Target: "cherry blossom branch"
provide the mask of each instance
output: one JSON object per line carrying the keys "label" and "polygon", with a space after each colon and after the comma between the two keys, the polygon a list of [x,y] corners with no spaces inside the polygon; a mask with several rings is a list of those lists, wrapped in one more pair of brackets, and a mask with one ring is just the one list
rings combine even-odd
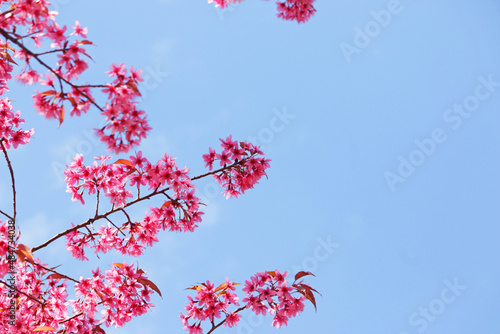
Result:
{"label": "cherry blossom branch", "polygon": [[124,235],[125,236],[126,234],[117,226],[107,217],[104,218],[118,230],[116,231],[118,231]]}
{"label": "cherry blossom branch", "polygon": [[38,56],[38,55],[33,52],[21,43],[15,38],[14,38],[7,32],[0,27],[0,35],[4,36],[8,40],[20,47],[23,51],[38,61],[41,65],[47,69],[57,77],[60,82],[62,81],[74,88],[80,94],[86,98],[91,103],[102,112],[104,111],[99,105],[76,85],[72,83],[68,80],[62,76],[50,66],[48,65],[42,60]]}
{"label": "cherry blossom branch", "polygon": [[16,194],[15,183],[14,172],[12,167],[11,162],[8,156],[7,151],[3,143],[4,139],[0,139],[0,147],[2,150],[10,173],[11,179],[12,190],[13,198],[13,213],[12,217],[9,216],[3,212],[1,213],[3,214],[10,218],[11,220],[15,221],[16,215]]}
{"label": "cherry blossom branch", "polygon": [[[212,332],[226,322],[227,318],[223,320],[218,324],[214,326],[212,323],[212,328],[206,333],[208,334],[212,333]],[[237,313],[247,308],[245,307],[247,306],[243,306],[233,311],[233,313]]]}
{"label": "cherry blossom branch", "polygon": [[[64,323],[72,320],[73,319],[83,315],[84,313],[82,312],[80,312],[76,314],[59,322],[59,324],[63,324]],[[104,301],[100,301],[100,302],[96,304],[97,305],[95,306],[100,305],[104,303]]]}
{"label": "cherry blossom branch", "polygon": [[24,295],[30,299],[31,299],[37,302],[43,306],[41,307],[45,306],[45,303],[42,302],[36,298],[18,289],[14,286],[10,285],[4,281],[2,280],[0,280],[0,283],[4,284],[6,286],[11,289],[15,290],[19,293]]}
{"label": "cherry blossom branch", "polygon": [[13,12],[14,12],[15,9],[11,9],[7,11],[0,14],[0,17],[4,16]]}
{"label": "cherry blossom branch", "polygon": [[[159,191],[156,189],[150,194],[143,197],[140,197],[128,203],[123,207],[118,208],[114,208],[107,212],[101,215],[97,215],[78,225],[76,225],[56,235],[47,241],[43,243],[38,246],[32,248],[32,252],[34,252],[49,245],[49,244],[62,237],[70,233],[79,229],[87,226],[98,220],[103,219],[114,213],[115,213],[142,201],[149,199],[159,194],[165,194],[171,188],[169,187]],[[211,175],[218,173],[231,168],[237,165],[239,165],[251,158],[249,157],[239,161],[235,162],[229,166],[225,166],[219,169],[191,178],[192,181]]]}
{"label": "cherry blossom branch", "polygon": [[203,178],[211,175],[216,174],[223,171],[231,168],[235,166],[243,164],[247,161],[251,159],[250,158],[254,156],[256,154],[253,154],[248,157],[239,161],[237,161],[232,164],[228,166],[225,166],[217,170],[216,170],[191,178],[191,181],[195,181],[195,180]]}
{"label": "cherry blossom branch", "polygon": [[95,216],[98,216],[99,207],[100,199],[100,192],[101,191],[97,190],[96,199],[96,203]]}

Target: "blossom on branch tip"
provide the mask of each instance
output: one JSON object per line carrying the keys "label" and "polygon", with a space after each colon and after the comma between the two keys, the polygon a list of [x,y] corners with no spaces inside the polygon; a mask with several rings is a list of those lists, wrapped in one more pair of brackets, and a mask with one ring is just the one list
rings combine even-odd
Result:
{"label": "blossom on branch tip", "polygon": [[316,10],[313,5],[315,0],[287,0],[285,1],[280,1],[276,2],[278,10],[277,16],[285,20],[295,20],[299,23],[305,22],[309,20],[311,16],[315,14]]}
{"label": "blossom on branch tip", "polygon": [[[278,12],[277,16],[285,20],[297,21],[298,23],[302,23],[308,21],[311,16],[315,14],[316,10],[313,5],[315,0],[286,0],[276,2]],[[223,9],[229,7],[230,4],[239,3],[243,0],[208,0],[208,3],[214,3],[215,7],[219,7]]]}
{"label": "blossom on branch tip", "polygon": [[21,114],[18,110],[15,114],[12,110],[12,107],[8,98],[3,98],[5,99],[0,99],[0,142],[8,151],[12,146],[15,150],[20,145],[25,145],[30,141],[31,137],[34,133],[34,129],[28,130],[24,130],[18,127],[24,123],[24,119],[19,118]]}
{"label": "blossom on branch tip", "polygon": [[[273,315],[272,326],[278,328],[288,324],[289,319],[296,316],[303,311],[305,307],[303,301],[309,299],[315,305],[314,297],[311,291],[316,291],[307,285],[296,281],[304,276],[313,275],[308,272],[298,272],[292,285],[288,285],[286,278],[287,272],[282,273],[278,270],[257,273],[244,283],[243,291],[247,294],[242,300],[243,306],[237,309],[230,310],[230,306],[239,306],[238,297],[232,291],[236,290],[235,286],[240,284],[226,280],[216,288],[210,281],[189,287],[188,289],[196,291],[195,297],[188,296],[189,301],[185,308],[187,314],[181,313],[180,317],[184,327],[190,334],[197,333],[203,333],[201,326],[203,322],[210,322],[211,326],[210,332],[221,325],[232,327],[237,326],[242,316],[238,313],[248,308],[257,315],[265,316],[268,312]],[[299,297],[291,296],[299,292]],[[305,293],[304,289],[311,289]]]}
{"label": "blossom on branch tip", "polygon": [[232,197],[237,197],[253,187],[259,181],[262,176],[266,176],[266,169],[270,167],[270,159],[264,159],[262,150],[250,143],[233,141],[231,135],[224,140],[220,138],[222,150],[222,152],[218,153],[210,147],[208,154],[202,155],[205,162],[205,167],[212,171],[214,162],[218,160],[222,168],[212,175],[225,190],[223,191],[227,198]]}

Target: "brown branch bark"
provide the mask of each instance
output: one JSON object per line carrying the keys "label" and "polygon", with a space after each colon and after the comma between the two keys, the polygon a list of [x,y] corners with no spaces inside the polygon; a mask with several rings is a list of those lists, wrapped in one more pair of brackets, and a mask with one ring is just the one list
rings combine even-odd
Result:
{"label": "brown branch bark", "polygon": [[0,139],[0,147],[2,150],[4,154],[5,160],[6,160],[10,175],[11,179],[12,190],[13,202],[13,212],[12,217],[10,217],[6,214],[2,212],[5,215],[15,222],[16,216],[16,194],[15,181],[14,172],[11,163],[10,159],[9,159],[5,145],[3,143],[4,139]]}
{"label": "brown branch bark", "polygon": [[[218,324],[214,326],[213,324],[212,328],[206,333],[208,334],[212,333],[212,332],[226,322],[227,318],[226,318]],[[237,313],[245,309],[246,307],[247,306],[243,306],[231,313]]]}

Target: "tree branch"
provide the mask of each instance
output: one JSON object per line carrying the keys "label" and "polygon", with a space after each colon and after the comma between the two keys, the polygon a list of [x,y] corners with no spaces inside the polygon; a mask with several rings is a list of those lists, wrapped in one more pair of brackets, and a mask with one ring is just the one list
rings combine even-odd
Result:
{"label": "tree branch", "polygon": [[4,213],[3,212],[1,213],[5,215],[8,217],[12,220],[15,221],[16,217],[16,194],[15,183],[14,172],[4,144],[3,143],[4,139],[0,139],[0,147],[2,150],[4,154],[10,174],[11,178],[12,189],[13,199],[13,213],[12,217],[10,217]]}
{"label": "tree branch", "polygon": [[[163,194],[169,190],[170,190],[170,186],[160,191],[157,189],[148,195],[136,199],[128,203],[122,208],[114,208],[103,214],[97,215],[78,225],[76,225],[56,235],[47,241],[43,243],[38,246],[32,248],[32,252],[34,252],[49,245],[49,244],[62,237],[72,232],[84,227],[88,226],[94,222],[107,217],[112,214],[131,206],[137,203],[151,198],[159,194]],[[219,169],[191,178],[191,182],[192,181],[211,175],[218,173],[231,168],[237,165],[241,164],[251,157],[242,160],[234,163],[228,166],[225,166]]]}
{"label": "tree branch", "polygon": [[5,215],[8,219],[13,220],[13,218],[12,217],[1,210],[0,209],[0,214],[1,214]]}
{"label": "tree branch", "polygon": [[22,49],[25,53],[29,55],[38,61],[42,66],[46,68],[58,78],[59,80],[64,82],[74,88],[80,94],[86,98],[91,103],[102,112],[104,111],[99,105],[76,85],[75,85],[61,75],[50,66],[48,65],[42,60],[38,56],[38,55],[33,52],[21,43],[15,38],[11,36],[8,32],[0,28],[0,34],[10,41],[15,44]]}
{"label": "tree branch", "polygon": [[[218,324],[212,327],[207,333],[208,334],[212,333],[212,332],[226,322],[227,318],[226,318]],[[237,313],[247,308],[245,307],[247,306],[243,306],[231,313]]]}
{"label": "tree branch", "polygon": [[9,284],[2,280],[0,280],[0,283],[4,284],[6,286],[11,289],[15,290],[21,294],[22,294],[31,299],[39,303],[43,306],[45,306],[45,303],[26,293],[18,289],[14,286],[9,285]]}
{"label": "tree branch", "polygon": [[68,276],[60,273],[52,269],[46,267],[42,265],[35,262],[31,263],[53,273],[61,276],[66,279],[70,280],[76,283],[80,283],[81,282]]}

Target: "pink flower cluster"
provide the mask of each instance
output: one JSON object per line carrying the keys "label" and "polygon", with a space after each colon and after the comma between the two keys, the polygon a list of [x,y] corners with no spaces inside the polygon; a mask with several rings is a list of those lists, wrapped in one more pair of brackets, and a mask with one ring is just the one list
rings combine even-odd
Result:
{"label": "pink flower cluster", "polygon": [[227,7],[231,4],[239,2],[237,3],[239,3],[244,0],[208,0],[208,3],[215,3],[216,8],[217,7],[221,7],[223,9]]}
{"label": "pink flower cluster", "polygon": [[[14,61],[10,53],[24,63],[20,73],[14,76],[22,83],[31,85],[36,83],[49,88],[44,91],[38,91],[33,95],[34,105],[38,113],[49,119],[57,119],[60,125],[64,120],[67,107],[71,108],[70,116],[78,116],[88,111],[91,105],[97,107],[106,118],[107,124],[96,131],[100,139],[115,153],[126,152],[131,148],[137,146],[151,128],[148,123],[144,112],[136,108],[136,99],[139,95],[138,84],[141,80],[141,71],[131,68],[128,75],[123,64],[116,66],[112,64],[111,69],[108,73],[115,81],[102,85],[76,84],[77,79],[89,68],[86,59],[91,57],[86,53],[85,47],[94,44],[85,38],[88,30],[77,21],[70,29],[55,22],[57,13],[48,9],[49,2],[42,0],[7,0],[0,3],[9,6],[3,11],[0,27],[3,31],[0,46],[2,50],[0,57],[0,95],[8,90],[7,82],[11,77]],[[101,88],[110,101],[103,106],[98,105],[92,94],[93,88]],[[46,48],[38,53],[29,48],[31,43],[35,48]],[[42,66],[47,73],[41,73],[34,65]],[[58,59],[53,66],[49,60]],[[56,55],[48,60],[44,59],[50,55]]]}
{"label": "pink flower cluster", "polygon": [[257,314],[266,315],[267,311],[274,315],[272,326],[278,328],[287,324],[289,318],[294,317],[305,309],[303,302],[307,298],[302,295],[298,297],[293,297],[292,294],[296,288],[288,285],[286,280],[287,272],[281,273],[278,270],[259,273],[251,277],[251,281],[245,281],[245,285],[243,289],[246,293],[246,297],[242,301],[248,303],[245,305]]}
{"label": "pink flower cluster", "polygon": [[[289,318],[294,317],[303,311],[305,307],[303,301],[308,299],[316,306],[312,291],[317,292],[306,284],[296,281],[301,277],[313,274],[306,272],[300,272],[296,274],[294,283],[290,286],[286,280],[287,272],[281,273],[277,270],[258,273],[251,277],[251,281],[246,281],[243,290],[247,294],[242,301],[245,305],[233,311],[229,310],[230,305],[239,306],[237,294],[233,293],[235,286],[240,284],[227,280],[216,288],[210,281],[188,288],[196,291],[196,297],[188,296],[189,302],[185,307],[187,313],[180,316],[185,329],[191,334],[203,334],[202,322],[209,320],[212,326],[212,330],[223,324],[231,327],[236,326],[241,318],[239,312],[245,309],[250,309],[257,315],[265,316],[268,312],[274,316],[271,326],[278,328],[288,323]],[[292,297],[293,293],[300,293],[299,297]],[[216,325],[215,318],[220,319]]]}
{"label": "pink flower cluster", "polygon": [[[11,57],[8,51],[13,49],[9,47],[8,43],[1,43],[0,47],[3,51],[0,56],[0,96],[4,93],[9,90],[7,85],[8,81],[12,78],[11,72],[13,71],[13,67],[11,63],[15,64],[15,61]],[[1,28],[1,22],[0,25]]]}
{"label": "pink flower cluster", "polygon": [[[95,319],[98,309],[98,305],[102,304],[103,310],[101,311],[102,321],[107,327],[113,325],[120,327],[131,320],[132,318],[146,313],[154,305],[150,303],[150,296],[155,290],[159,292],[154,284],[143,275],[144,271],[138,268],[133,268],[133,265],[128,265],[125,263],[116,263],[108,270],[103,274],[99,273],[99,268],[94,272],[91,278],[81,278],[80,283],[75,285],[76,296],[82,296],[77,300],[72,302],[73,310],[74,314],[82,312],[82,318],[90,320]],[[75,321],[71,328],[66,330],[69,332],[81,333],[78,329],[78,321]]]}
{"label": "pink flower cluster", "polygon": [[[4,98],[5,99],[0,99],[0,141],[6,149],[10,149],[11,145],[15,149],[20,145],[27,144],[34,133],[33,129],[27,131],[19,128],[20,124],[24,124],[24,119],[20,119],[20,110],[15,113],[12,111],[12,107],[8,99]],[[0,146],[0,151],[2,150]]]}
{"label": "pink flower cluster", "polygon": [[[311,16],[315,14],[316,10],[313,5],[315,0],[287,0],[276,2],[277,6],[278,12],[277,16],[285,20],[295,20],[299,23],[305,22],[309,20]],[[223,9],[227,7],[231,4],[243,1],[241,0],[208,0],[208,3],[215,3],[215,7],[220,7]]]}
{"label": "pink flower cluster", "polygon": [[[202,321],[209,320],[212,324],[218,318],[224,317],[224,328],[227,324],[230,327],[236,326],[242,317],[236,311],[232,312],[228,309],[231,305],[235,305],[239,306],[237,295],[231,292],[237,289],[233,286],[240,284],[228,281],[227,277],[224,283],[215,288],[214,284],[209,281],[200,285],[189,288],[198,291],[195,297],[188,296],[189,302],[185,307],[187,313],[185,316],[182,312],[180,317],[185,329],[191,334],[203,334],[201,326]],[[195,322],[192,324],[188,323],[190,319]]]}
{"label": "pink flower cluster", "polygon": [[107,103],[102,113],[106,118],[109,123],[102,128],[97,130],[96,132],[101,141],[105,142],[110,150],[116,153],[127,152],[129,148],[137,146],[140,142],[141,138],[145,138],[147,133],[151,128],[148,123],[146,117],[145,112],[136,108],[137,102],[133,100],[141,95],[137,85],[143,80],[140,76],[143,70],[135,70],[131,67],[128,76],[124,63],[116,66],[112,63],[112,69],[106,73],[115,78],[112,84],[108,83],[102,91],[108,94],[109,103]]}
{"label": "pink flower cluster", "polygon": [[[123,254],[138,256],[142,254],[145,247],[149,246],[158,241],[157,234],[161,230],[192,232],[196,228],[204,212],[199,211],[200,201],[195,195],[195,188],[190,179],[187,168],[179,169],[174,159],[165,154],[156,164],[152,164],[139,152],[134,156],[130,156],[130,160],[120,159],[112,164],[105,164],[111,157],[104,156],[99,158],[90,166],[84,166],[82,155],[77,155],[65,172],[68,192],[72,194],[72,200],[84,202],[83,195],[86,190],[88,194],[104,194],[109,198],[115,212],[129,205],[127,200],[133,196],[131,191],[126,187],[135,187],[138,192],[138,196],[134,203],[162,193],[168,200],[158,207],[151,207],[142,220],[133,222],[125,212],[126,221],[119,227],[108,219],[108,225],[100,227],[97,231],[75,230],[66,235],[67,246],[74,256],[81,260],[88,260],[85,256],[84,247],[94,248],[95,253],[101,252],[105,253],[110,249],[115,249]],[[141,187],[147,186],[152,193],[139,197]],[[93,245],[89,246],[91,241]],[[170,196],[167,191],[171,192]]]}
{"label": "pink flower cluster", "polygon": [[222,148],[222,153],[218,153],[210,147],[208,154],[202,155],[205,162],[205,167],[209,167],[212,172],[214,162],[219,161],[219,166],[228,168],[223,168],[214,172],[214,177],[225,190],[226,199],[232,196],[237,197],[241,194],[250,189],[266,174],[265,170],[270,167],[270,159],[265,159],[261,150],[256,146],[251,143],[233,141],[231,135],[224,140],[220,139]]}
{"label": "pink flower cluster", "polygon": [[[0,333],[23,334],[32,333],[35,328],[42,326],[46,326],[54,328],[58,328],[60,322],[67,318],[69,302],[67,301],[68,296],[65,281],[57,279],[51,279],[46,276],[47,272],[39,267],[28,263],[17,260],[15,263],[15,283],[9,275],[5,278],[10,287],[0,283],[0,309],[5,310],[10,310],[11,301],[15,301],[16,305],[15,314],[15,319],[3,315],[0,319]],[[15,288],[22,292],[12,293],[12,284],[15,284]],[[40,263],[39,259],[35,259],[35,263]]]}
{"label": "pink flower cluster", "polygon": [[309,20],[311,16],[315,14],[316,10],[313,5],[315,0],[287,0],[282,2],[278,1],[277,4],[279,13],[277,15],[281,18],[285,20],[295,20],[299,23],[305,22]]}
{"label": "pink flower cluster", "polygon": [[102,156],[95,159],[94,163],[90,166],[85,166],[83,162],[83,155],[77,154],[73,161],[64,172],[67,185],[67,192],[71,194],[73,201],[79,201],[83,204],[85,204],[83,197],[85,190],[90,194],[102,193],[109,198],[111,203],[115,206],[122,207],[126,204],[128,198],[133,197],[132,192],[125,188],[128,181],[128,171],[122,165],[116,164],[105,164],[112,157],[108,156]]}
{"label": "pink flower cluster", "polygon": [[[104,331],[100,327],[101,323],[110,326],[122,326],[134,317],[144,314],[154,305],[150,303],[150,296],[155,291],[160,294],[158,288],[144,275],[144,271],[125,263],[116,263],[102,275],[97,267],[91,278],[80,278],[80,282],[75,284],[75,290],[76,300],[68,300],[67,279],[59,274],[54,274],[36,264],[41,264],[38,258],[32,262],[16,260],[15,264],[15,280],[6,279],[8,285],[0,283],[0,309],[8,311],[11,307],[11,301],[15,301],[15,319],[3,315],[0,319],[0,333],[25,334],[32,333],[36,329],[40,330],[44,328],[50,332],[54,332],[58,329],[67,333],[75,333],[90,334]],[[15,288],[20,292],[12,294],[11,284],[15,284]],[[71,307],[72,315],[68,314]]]}

